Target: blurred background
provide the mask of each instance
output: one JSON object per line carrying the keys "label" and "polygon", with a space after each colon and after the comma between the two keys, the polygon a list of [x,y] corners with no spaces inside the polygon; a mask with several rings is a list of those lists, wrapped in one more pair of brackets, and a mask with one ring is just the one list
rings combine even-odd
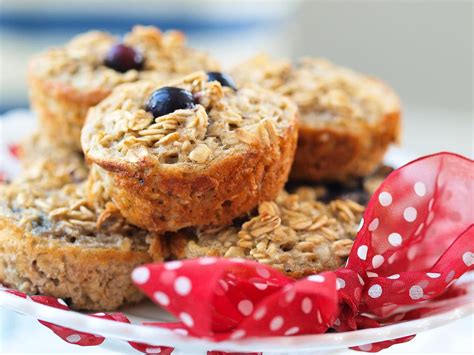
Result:
{"label": "blurred background", "polygon": [[229,66],[257,52],[262,51],[296,60],[303,55],[322,56],[340,64],[380,77],[394,87],[402,99],[405,120],[403,147],[415,154],[425,154],[443,150],[449,150],[473,156],[473,31],[472,27],[473,1],[358,1],[276,0],[244,1],[206,0],[195,1],[110,0],[106,1],[78,0],[1,0],[0,23],[0,113],[16,107],[28,107],[25,73],[28,57],[46,47],[63,44],[76,34],[92,29],[106,30],[116,34],[124,34],[135,24],[153,24],[163,29],[178,28],[186,33],[192,46],[205,49]]}

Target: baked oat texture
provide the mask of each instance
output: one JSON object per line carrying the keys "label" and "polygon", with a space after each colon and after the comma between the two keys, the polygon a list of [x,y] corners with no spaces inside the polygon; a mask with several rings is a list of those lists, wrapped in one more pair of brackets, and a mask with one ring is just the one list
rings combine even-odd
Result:
{"label": "baked oat texture", "polygon": [[125,304],[140,301],[144,296],[132,285],[130,274],[135,267],[144,263],[163,260],[166,253],[161,237],[153,233],[143,231],[126,223],[113,206],[107,205],[100,210],[90,206],[85,199],[85,185],[81,180],[86,176],[82,174],[84,162],[77,160],[79,164],[73,169],[76,153],[70,152],[69,157],[60,155],[66,152],[59,150],[57,155],[48,158],[37,156],[39,160],[23,155],[24,159],[31,162],[21,176],[9,185],[0,187],[0,283],[30,294],[45,294],[65,299],[72,308],[87,310],[113,310]]}
{"label": "baked oat texture", "polygon": [[120,84],[145,79],[159,82],[200,70],[219,70],[219,65],[205,53],[185,46],[185,37],[181,32],[171,31],[163,33],[154,27],[135,26],[132,31],[125,36],[123,42],[141,52],[146,60],[142,71],[130,70],[124,73],[118,72],[104,65],[104,60],[108,51],[119,39],[105,32],[93,31],[77,36],[62,48],[51,49],[32,58],[28,68],[28,78],[31,103],[38,116],[43,134],[47,135],[51,141],[58,141],[80,150],[80,132],[88,110],[107,96],[113,88]]}
{"label": "baked oat texture", "polygon": [[19,145],[18,154],[23,170],[21,179],[25,182],[29,181],[35,184],[45,187],[53,185],[56,187],[61,187],[65,184],[84,181],[88,177],[89,169],[86,163],[82,151],[77,151],[68,145],[61,144],[60,142],[52,142],[44,135],[39,132],[35,133],[23,140]]}
{"label": "baked oat texture", "polygon": [[302,60],[295,66],[284,60],[274,60],[264,55],[259,55],[235,67],[231,72],[238,83],[257,83],[289,97],[298,105],[300,112],[299,139],[294,163],[290,175],[291,179],[318,181],[345,181],[370,174],[380,163],[389,145],[399,141],[400,134],[401,116],[399,100],[393,90],[379,80],[333,64],[325,60],[308,58]]}
{"label": "baked oat texture", "polygon": [[129,222],[145,229],[161,232],[178,230],[189,226],[224,225],[255,207],[261,202],[274,199],[286,182],[296,146],[297,134],[296,124],[297,109],[291,101],[281,96],[259,88],[241,87],[236,91],[215,81],[208,82],[205,73],[197,72],[169,85],[188,90],[200,101],[193,108],[175,111],[167,115],[155,118],[143,108],[152,91],[159,89],[154,83],[144,82],[123,85],[119,87],[106,99],[90,111],[82,133],[82,144],[87,159],[95,164],[89,179],[89,197],[91,201],[102,199],[102,194],[110,198]]}
{"label": "baked oat texture", "polygon": [[307,193],[309,188],[299,194],[290,194],[283,192],[272,202],[264,202],[259,205],[257,213],[248,217],[244,221],[237,222],[232,226],[177,233],[168,239],[171,255],[178,259],[210,256],[243,258],[260,262],[278,269],[290,276],[297,278],[324,271],[335,269],[342,266],[349,255],[364,208],[362,205],[350,200],[335,200],[326,204],[315,200],[313,195]]}

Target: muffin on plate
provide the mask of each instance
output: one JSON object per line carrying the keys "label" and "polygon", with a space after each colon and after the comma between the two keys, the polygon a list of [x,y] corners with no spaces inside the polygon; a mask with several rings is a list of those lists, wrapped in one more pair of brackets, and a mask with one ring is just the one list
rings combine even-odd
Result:
{"label": "muffin on plate", "polygon": [[31,166],[10,185],[0,186],[0,283],[30,294],[43,294],[63,298],[73,309],[96,310],[113,310],[124,304],[136,302],[142,299],[143,295],[133,286],[130,275],[135,267],[144,263],[164,260],[165,250],[161,236],[141,230],[125,222],[119,213],[110,204],[99,210],[89,205],[85,198],[85,184],[77,181],[83,177],[80,163],[75,170],[71,165],[56,164],[48,158],[44,158]]}
{"label": "muffin on plate", "polygon": [[[95,173],[90,176],[98,176],[97,182],[105,188],[107,194],[129,222],[145,229],[161,232],[178,230],[190,226],[221,225],[229,223],[235,218],[251,210],[261,202],[274,199],[285,183],[293,160],[297,137],[297,108],[291,101],[277,94],[255,87],[235,87],[230,78],[224,74],[198,72],[163,87],[150,82],[142,82],[123,85],[115,89],[112,94],[89,112],[82,134],[82,145],[87,159],[94,164]],[[91,199],[100,198],[95,196],[97,190],[91,180]]]}
{"label": "muffin on plate", "polygon": [[153,27],[137,26],[121,40],[105,32],[93,31],[77,36],[62,48],[51,49],[34,57],[31,61],[28,70],[31,103],[39,118],[43,133],[49,136],[50,140],[68,144],[80,150],[80,133],[88,108],[95,105],[108,95],[113,88],[122,83],[133,82],[143,78],[160,81],[167,80],[178,75],[184,75],[199,70],[217,70],[220,66],[204,52],[185,47],[185,37],[181,32],[173,31],[163,33]]}
{"label": "muffin on plate", "polygon": [[368,175],[379,166],[389,145],[398,142],[400,134],[401,114],[399,101],[395,92],[379,80],[333,64],[325,60],[308,58],[302,60],[295,66],[284,60],[274,60],[261,54],[235,67],[231,72],[238,83],[256,83],[289,97],[299,106],[300,118],[298,146],[290,177],[294,179],[317,181],[344,181]]}
{"label": "muffin on plate", "polygon": [[243,258],[260,262],[278,269],[290,276],[298,278],[343,266],[350,252],[364,208],[365,207],[351,200],[334,200],[328,203],[316,201],[306,192],[301,194],[290,194],[283,191],[274,201],[261,203],[256,212],[234,222],[234,226],[200,229],[194,231],[180,232],[168,239],[170,252],[173,257],[180,259],[213,256],[235,258]]}

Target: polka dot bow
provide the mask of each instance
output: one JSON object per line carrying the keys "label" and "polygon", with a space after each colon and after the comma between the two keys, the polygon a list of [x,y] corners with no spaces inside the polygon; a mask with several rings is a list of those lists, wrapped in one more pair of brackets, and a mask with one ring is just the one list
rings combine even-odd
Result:
{"label": "polka dot bow", "polygon": [[[436,312],[437,308],[426,301],[457,296],[464,291],[461,287],[449,288],[462,274],[474,268],[474,213],[472,204],[474,187],[474,161],[449,153],[441,153],[416,160],[393,172],[382,184],[371,199],[361,221],[358,234],[346,266],[340,269],[295,280],[268,266],[247,260],[210,258],[150,264],[136,268],[132,275],[133,282],[152,300],[176,316],[180,320],[174,323],[146,323],[145,325],[163,327],[179,333],[216,341],[241,339],[247,337],[286,336],[323,333],[330,329],[339,332],[375,327],[413,319]],[[49,323],[41,322],[66,341],[79,345],[88,346],[100,344],[105,339],[101,336],[78,332]],[[415,335],[407,337],[359,346],[354,350],[373,352],[412,339]],[[172,354],[172,348],[129,342],[134,348],[145,353]],[[51,297],[33,296],[33,301],[68,310],[64,303]],[[91,316],[128,323],[125,315],[99,313]],[[10,291],[21,297],[27,297],[16,291]],[[211,351],[207,354],[225,354]]]}
{"label": "polka dot bow", "polygon": [[[285,336],[322,333],[330,328],[341,331],[380,326],[373,318],[363,317],[362,313],[383,319],[392,316],[400,306],[417,304],[440,296],[462,274],[474,267],[474,221],[472,205],[474,186],[474,162],[454,154],[442,153],[417,160],[393,172],[382,184],[373,196],[361,221],[357,237],[345,268],[295,280],[270,267],[256,262],[239,259],[206,258],[147,265],[135,269],[132,276],[135,283],[154,301],[178,317],[181,325],[193,336],[209,338],[217,341],[255,336]],[[391,345],[393,341],[363,347],[356,350],[376,351]],[[397,341],[406,341],[412,337],[408,337]]]}

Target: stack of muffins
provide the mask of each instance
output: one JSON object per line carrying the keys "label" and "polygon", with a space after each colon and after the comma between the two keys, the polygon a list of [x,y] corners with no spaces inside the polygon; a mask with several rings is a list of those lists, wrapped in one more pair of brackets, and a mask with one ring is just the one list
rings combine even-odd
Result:
{"label": "stack of muffins", "polygon": [[180,32],[160,32],[157,28],[137,26],[121,40],[103,32],[90,32],[75,38],[63,48],[49,50],[32,59],[28,74],[32,105],[39,120],[39,131],[21,146],[23,173],[14,181],[1,187],[0,218],[0,283],[31,294],[39,293],[63,298],[72,308],[90,310],[113,310],[124,304],[140,301],[143,296],[131,283],[130,272],[138,265],[148,262],[214,256],[250,259],[270,265],[295,278],[342,267],[351,249],[367,198],[387,172],[380,164],[387,147],[399,138],[400,104],[392,90],[379,81],[319,59],[304,59],[296,66],[286,61],[257,56],[224,73],[217,62],[204,53],[187,47]]}

